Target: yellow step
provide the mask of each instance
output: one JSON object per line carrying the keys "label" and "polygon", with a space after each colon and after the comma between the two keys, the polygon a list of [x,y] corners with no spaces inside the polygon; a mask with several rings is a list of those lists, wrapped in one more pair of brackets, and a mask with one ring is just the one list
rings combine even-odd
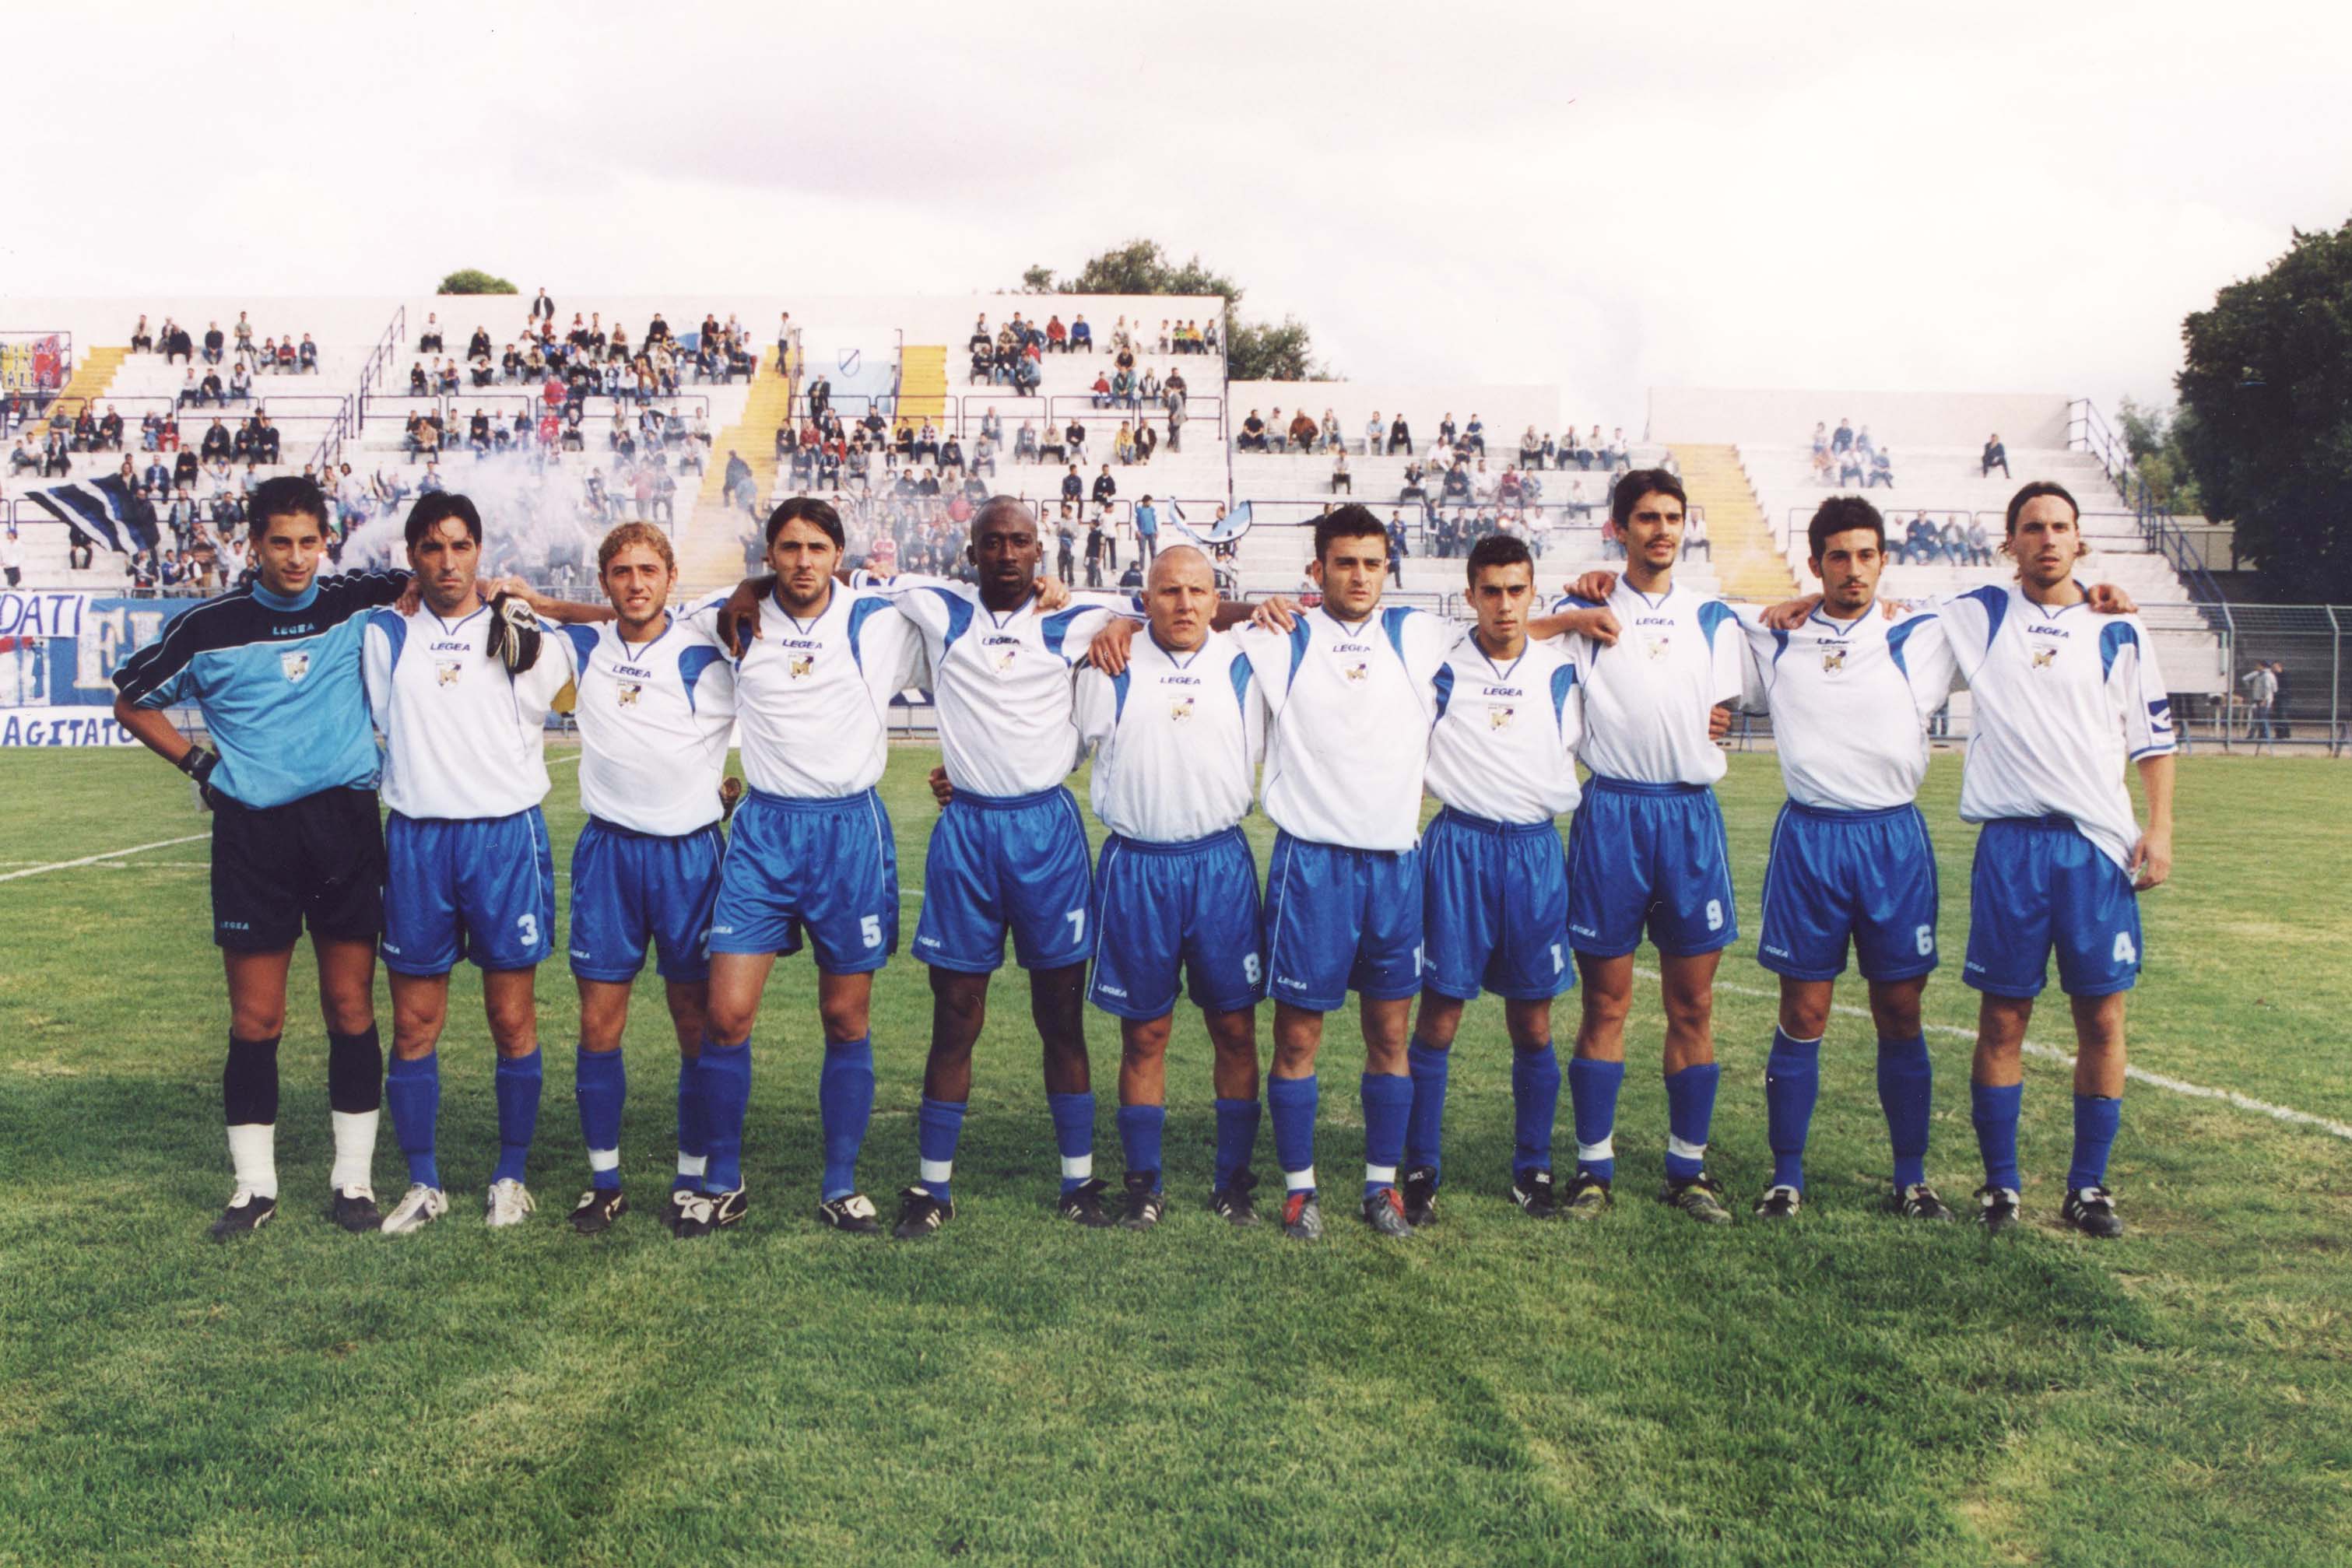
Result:
{"label": "yellow step", "polygon": [[1710,555],[1717,580],[1731,597],[1754,601],[1772,602],[1796,596],[1796,586],[1778,549],[1773,545],[1768,521],[1734,447],[1726,445],[1676,445],[1673,450],[1690,503],[1705,508],[1709,531]]}

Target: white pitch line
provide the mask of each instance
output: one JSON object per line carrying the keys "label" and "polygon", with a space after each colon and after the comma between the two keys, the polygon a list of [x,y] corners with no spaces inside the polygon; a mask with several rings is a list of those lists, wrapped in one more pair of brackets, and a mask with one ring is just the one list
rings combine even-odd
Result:
{"label": "white pitch line", "polygon": [[0,883],[65,869],[89,865],[161,848],[173,846],[209,838],[209,833],[199,833],[134,846],[98,854],[0,873]]}
{"label": "white pitch line", "polygon": [[[2189,1097],[2213,1100],[2289,1124],[2309,1127],[2352,1142],[2352,1124],[2256,1099],[2236,1092],[2197,1084],[2135,1065],[2126,1065],[2126,1079]],[[2054,1046],[2029,1040],[2021,1043],[2024,1054],[2073,1067],[2075,1054]],[[1736,994],[1777,1000],[1779,992],[1717,980],[1715,988]],[[1923,1030],[1975,1041],[1976,1030],[1965,1027],[1925,1022]],[[1870,1018],[1869,1009],[1834,1002],[1831,1010],[1849,1017]],[[1636,973],[1645,978],[1657,978],[1655,972],[1638,968]]]}

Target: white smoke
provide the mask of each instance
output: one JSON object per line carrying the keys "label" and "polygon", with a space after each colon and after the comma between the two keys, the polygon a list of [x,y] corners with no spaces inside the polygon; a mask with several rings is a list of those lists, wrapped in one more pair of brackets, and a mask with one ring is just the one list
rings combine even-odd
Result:
{"label": "white smoke", "polygon": [[[437,472],[444,489],[469,498],[481,517],[484,535],[482,559],[486,576],[514,572],[534,580],[593,559],[595,546],[612,523],[635,517],[638,513],[627,468],[614,469],[610,454],[592,447],[583,452],[497,451],[478,459],[462,447],[442,457]],[[352,528],[341,563],[347,569],[406,565],[404,521],[419,497],[413,489],[392,508]],[[696,476],[688,474],[672,500],[689,507]],[[591,475],[601,483],[604,507],[592,501]],[[423,470],[404,469],[397,476],[412,487]]]}

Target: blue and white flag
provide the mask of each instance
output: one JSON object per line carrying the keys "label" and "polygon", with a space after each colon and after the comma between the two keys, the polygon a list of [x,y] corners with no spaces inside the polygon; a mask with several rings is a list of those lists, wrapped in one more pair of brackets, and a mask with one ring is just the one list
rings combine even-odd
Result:
{"label": "blue and white flag", "polygon": [[97,478],[31,491],[28,498],[94,544],[122,554],[153,550],[159,538],[152,507],[138,504],[119,475],[102,475]]}
{"label": "blue and white flag", "polygon": [[1232,543],[1248,531],[1252,524],[1252,504],[1244,500],[1205,528],[1196,528],[1186,519],[1181,507],[1171,503],[1168,527],[1189,542],[1205,549],[1213,549]]}

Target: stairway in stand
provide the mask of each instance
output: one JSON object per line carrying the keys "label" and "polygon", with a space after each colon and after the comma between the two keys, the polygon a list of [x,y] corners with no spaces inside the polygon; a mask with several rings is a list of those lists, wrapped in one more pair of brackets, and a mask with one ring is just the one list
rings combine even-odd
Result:
{"label": "stairway in stand", "polygon": [[1781,551],[1775,546],[1764,513],[1734,446],[1677,444],[1671,449],[1679,465],[1690,506],[1705,508],[1714,573],[1724,598],[1752,603],[1770,604],[1796,597],[1797,588]]}
{"label": "stairway in stand", "polygon": [[739,508],[727,506],[723,490],[728,452],[736,451],[750,465],[760,502],[772,494],[776,468],[774,432],[787,418],[799,384],[802,367],[796,356],[788,374],[779,371],[772,359],[762,355],[739,423],[717,434],[680,549],[678,598],[684,599],[715,589],[731,586],[742,577],[745,564],[740,536],[753,522]]}
{"label": "stairway in stand", "polygon": [[[58,393],[58,404],[68,420],[79,414],[83,400],[100,400],[112,381],[118,369],[130,351],[127,347],[101,347],[85,350],[72,376]],[[94,412],[103,413],[102,407]]]}

